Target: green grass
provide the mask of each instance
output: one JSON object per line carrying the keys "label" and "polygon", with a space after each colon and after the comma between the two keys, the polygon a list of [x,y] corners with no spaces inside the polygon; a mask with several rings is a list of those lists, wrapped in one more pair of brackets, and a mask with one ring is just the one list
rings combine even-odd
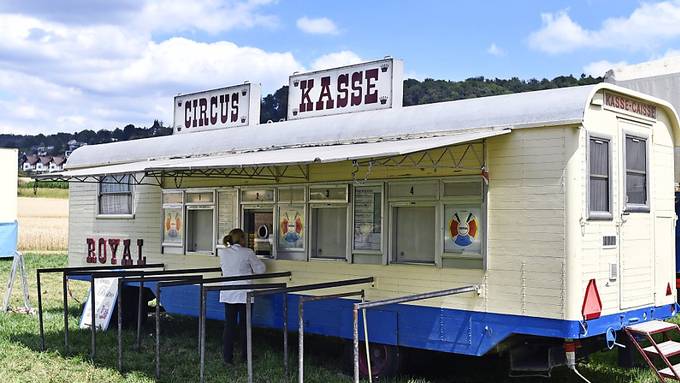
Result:
{"label": "green grass", "polygon": [[17,195],[20,197],[50,198],[68,199],[69,195],[69,190],[61,188],[39,188],[35,189],[32,187],[19,187],[17,190]]}
{"label": "green grass", "polygon": [[[117,372],[117,347],[115,330],[97,334],[97,357],[93,364],[89,359],[90,332],[76,329],[82,307],[72,299],[69,308],[71,355],[63,355],[63,328],[61,278],[59,274],[43,275],[43,296],[47,351],[39,352],[38,317],[17,313],[0,313],[0,382],[153,382],[154,367],[153,356],[153,321],[149,321],[144,331],[144,342],[141,354],[132,350],[134,335],[132,330],[124,330],[124,374]],[[492,382],[579,382],[573,373],[563,368],[555,369],[551,379],[506,379],[505,365],[501,360],[484,358],[456,358],[447,354],[421,353],[419,360],[407,360],[409,375],[390,380],[395,383]],[[193,382],[198,380],[198,359],[196,345],[196,318],[165,315],[162,319],[162,382]],[[307,382],[339,383],[351,382],[350,378],[342,373],[341,359],[343,347],[338,341],[320,337],[310,337],[306,344],[305,375]],[[269,331],[255,331],[254,348],[257,357],[254,368],[257,382],[284,382],[280,341],[281,333]],[[579,365],[579,370],[593,382],[630,382],[649,383],[656,381],[648,370],[636,369],[625,370],[616,367],[616,352],[594,354],[588,362]],[[238,363],[234,368],[225,368],[221,362],[221,324],[212,320],[207,325],[206,382],[247,382],[246,366]],[[29,254],[25,256],[32,302],[35,306],[35,268],[56,267],[67,264],[64,253],[52,254]],[[83,301],[87,291],[87,283],[71,282],[71,289],[75,298]],[[11,264],[9,260],[0,260],[0,286],[5,286]],[[296,382],[297,351],[291,346],[290,364],[292,373],[288,381]],[[16,284],[12,301],[13,307],[20,306],[20,285]],[[296,344],[297,337],[291,332],[290,343]]]}

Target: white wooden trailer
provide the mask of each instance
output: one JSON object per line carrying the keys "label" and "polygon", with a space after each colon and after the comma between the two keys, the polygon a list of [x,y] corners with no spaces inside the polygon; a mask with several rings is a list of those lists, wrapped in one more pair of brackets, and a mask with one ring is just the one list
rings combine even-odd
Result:
{"label": "white wooden trailer", "polygon": [[[377,280],[366,292],[368,301],[469,285],[481,285],[480,292],[385,307],[368,313],[370,339],[387,350],[409,347],[472,355],[511,350],[521,366],[521,345],[531,341],[554,352],[566,341],[580,340],[584,349],[604,347],[603,335],[635,323],[668,318],[676,314],[674,282],[674,184],[678,178],[676,147],[680,144],[678,117],[669,102],[609,84],[585,86],[403,107],[397,101],[390,107],[258,125],[253,113],[242,126],[77,148],[69,159],[66,172],[51,178],[70,179],[69,264],[74,266],[97,262],[94,243],[100,238],[130,239],[134,261],[135,240],[142,239],[146,262],[164,262],[169,269],[220,265],[215,255],[222,236],[234,227],[245,227],[269,271],[292,271],[292,285],[368,276]],[[309,332],[351,338],[351,299],[338,299],[310,306],[305,315],[310,317]],[[256,301],[255,325],[280,328],[280,299]],[[194,295],[167,293],[161,301],[167,311],[196,315]],[[208,318],[223,318],[215,295],[208,304]],[[296,321],[296,298],[288,298],[290,320]]]}

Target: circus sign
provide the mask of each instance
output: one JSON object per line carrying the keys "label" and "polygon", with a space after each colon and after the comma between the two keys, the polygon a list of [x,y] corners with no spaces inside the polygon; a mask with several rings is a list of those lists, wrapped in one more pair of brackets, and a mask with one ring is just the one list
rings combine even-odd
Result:
{"label": "circus sign", "polygon": [[446,206],[445,211],[445,216],[447,220],[447,224],[445,236],[445,251],[456,253],[472,253],[481,254],[481,231],[482,227],[481,220],[481,208],[465,208],[454,206]]}

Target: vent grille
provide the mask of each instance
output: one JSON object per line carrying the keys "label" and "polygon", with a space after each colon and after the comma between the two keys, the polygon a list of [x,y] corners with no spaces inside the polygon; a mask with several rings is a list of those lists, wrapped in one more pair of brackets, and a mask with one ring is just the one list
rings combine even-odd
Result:
{"label": "vent grille", "polygon": [[615,247],[617,243],[616,242],[616,236],[604,236],[603,235],[602,240],[603,247]]}

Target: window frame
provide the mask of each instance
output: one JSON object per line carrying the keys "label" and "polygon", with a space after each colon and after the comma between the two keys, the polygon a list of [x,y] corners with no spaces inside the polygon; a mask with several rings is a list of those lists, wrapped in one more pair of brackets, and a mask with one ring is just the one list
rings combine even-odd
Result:
{"label": "window frame", "polygon": [[[442,253],[440,249],[443,237],[443,233],[441,229],[440,222],[442,220],[441,205],[441,201],[434,201],[430,200],[426,201],[420,200],[408,202],[399,200],[388,202],[389,216],[389,234],[388,232],[389,241],[388,250],[386,256],[389,265],[410,265],[433,266],[438,268],[442,268]],[[434,209],[434,216],[433,227],[435,231],[435,240],[433,248],[433,262],[425,262],[407,261],[401,262],[397,260],[396,252],[397,228],[394,210],[398,208],[407,208],[409,207],[430,207]]]}
{"label": "window frame", "polygon": [[[347,202],[342,202],[314,203],[310,202],[307,207],[308,210],[307,215],[308,215],[307,224],[310,231],[308,231],[308,238],[306,241],[308,248],[308,260],[319,261],[351,262],[351,251],[350,234],[354,234],[350,229],[350,224],[352,221],[352,212]],[[345,233],[345,250],[344,257],[331,258],[329,257],[317,257],[312,255],[313,245],[316,240],[314,230],[315,225],[313,213],[314,209],[323,209],[326,208],[344,209],[346,222]]]}
{"label": "window frame", "polygon": [[[607,134],[593,133],[588,133],[586,136],[586,192],[586,214],[588,220],[613,220],[614,205],[613,202],[614,197],[613,188],[614,155],[613,152],[613,137]],[[591,195],[591,188],[590,184],[591,176],[591,167],[590,169],[591,159],[590,149],[591,141],[595,139],[605,141],[608,143],[608,177],[608,212],[602,211],[592,211],[590,207]]]}
{"label": "window frame", "polygon": [[[103,193],[102,190],[103,181],[108,177],[115,177],[118,175],[111,175],[101,176],[97,185],[97,195],[96,218],[101,219],[134,219],[135,213],[134,192],[135,186],[132,182],[133,178],[131,173],[126,173],[121,175],[124,177],[128,177],[129,192],[107,192]],[[129,201],[129,213],[102,213],[101,210],[102,205],[101,200],[103,195],[128,195]]]}
{"label": "window frame", "polygon": [[[185,219],[186,213],[185,205],[184,190],[180,189],[162,189],[161,192],[161,236],[160,234],[162,251],[164,254],[167,248],[181,249],[183,254],[185,252],[186,236],[186,223]],[[181,244],[164,242],[165,236],[164,229],[163,229],[165,213],[165,209],[180,209],[182,217],[182,240]],[[177,203],[164,203],[163,198],[165,194],[181,194],[181,202]]]}
{"label": "window frame", "polygon": [[[387,235],[385,222],[388,215],[386,212],[387,207],[386,205],[385,184],[381,182],[382,183],[374,183],[359,185],[352,185],[351,189],[352,193],[350,200],[351,219],[349,223],[351,237],[350,242],[352,262],[356,264],[356,259],[355,255],[372,255],[381,257],[381,263],[385,264],[382,258],[386,251],[386,247]],[[381,228],[380,239],[380,250],[373,250],[355,249],[354,234],[356,203],[356,188],[365,188],[380,191],[380,197],[381,208],[380,221]]]}
{"label": "window frame", "polygon": [[[626,213],[650,213],[651,209],[650,172],[650,134],[631,130],[624,129],[622,133],[623,137],[622,144],[623,148],[622,155],[622,165],[623,204],[623,211]],[[645,141],[645,177],[646,199],[645,204],[629,203],[628,200],[627,177],[628,176],[627,159],[627,139],[630,137]]]}

